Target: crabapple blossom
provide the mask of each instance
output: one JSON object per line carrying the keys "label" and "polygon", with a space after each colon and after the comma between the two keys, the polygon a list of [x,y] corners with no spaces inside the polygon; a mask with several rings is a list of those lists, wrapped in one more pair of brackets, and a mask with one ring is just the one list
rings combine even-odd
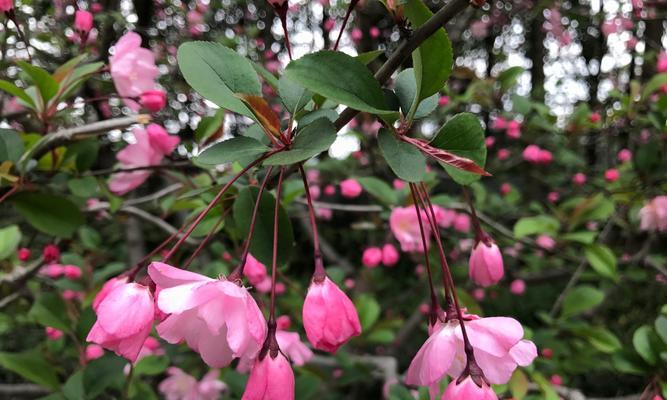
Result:
{"label": "crabapple blossom", "polygon": [[632,158],[632,152],[628,149],[622,149],[618,152],[617,156],[618,160],[623,163],[630,161]]}
{"label": "crabapple blossom", "polygon": [[369,268],[373,268],[378,266],[382,262],[382,258],[383,254],[381,249],[378,247],[370,247],[365,249],[362,255],[362,264]]}
{"label": "crabapple blossom", "polygon": [[619,169],[611,168],[607,170],[606,169],[604,176],[606,181],[610,183],[617,181],[620,177],[620,172],[617,170]]}
{"label": "crabapple blossom", "polygon": [[[414,207],[397,207],[392,210],[389,221],[391,230],[394,236],[401,246],[402,251],[407,252],[424,252],[424,246],[422,242],[417,213]],[[419,212],[422,219],[422,223],[426,236],[426,247],[428,248],[430,241],[430,228],[426,214],[422,211]]]}
{"label": "crabapple blossom", "polygon": [[227,385],[219,379],[219,370],[211,370],[199,381],[190,375],[178,368],[174,367],[167,368],[168,377],[161,382],[158,387],[159,392],[163,394],[166,400],[214,400],[219,399],[222,392],[227,391]]}
{"label": "crabapple blossom", "polygon": [[550,236],[545,234],[542,234],[537,237],[535,241],[538,246],[546,250],[552,250],[554,249],[556,245],[556,241]]}
{"label": "crabapple blossom", "polygon": [[362,192],[362,188],[358,181],[354,179],[347,179],[340,182],[341,196],[348,198],[355,198],[359,196]]}
{"label": "crabapple blossom", "polygon": [[56,328],[52,327],[46,327],[45,329],[45,333],[48,339],[51,340],[57,340],[61,338],[64,334],[62,331]]}
{"label": "crabapple blossom", "polygon": [[256,360],[250,373],[246,387],[241,399],[244,400],[290,400],[294,399],[295,377],[289,362],[282,353],[278,352],[273,358],[270,354],[266,354],[264,358]]}
{"label": "crabapple blossom", "polygon": [[639,212],[640,220],[640,229],[646,231],[658,231],[660,232],[667,231],[667,196],[663,195],[654,198],[641,208]]}
{"label": "crabapple blossom", "polygon": [[587,176],[582,173],[576,173],[572,178],[572,183],[573,183],[578,186],[581,186],[585,184],[587,180]]}
{"label": "crabapple blossom", "polygon": [[26,248],[20,248],[17,252],[17,256],[19,260],[20,261],[24,262],[29,260],[31,255],[31,253],[30,249]]}
{"label": "crabapple blossom", "polygon": [[121,37],[115,45],[113,53],[109,58],[110,69],[112,78],[117,91],[127,106],[133,111],[137,111],[140,106],[134,100],[126,98],[135,98],[147,91],[155,88],[155,80],[160,73],[155,63],[155,58],[152,52],[148,49],[141,47],[141,35],[131,31]]}
{"label": "crabapple blossom", "polygon": [[486,287],[496,284],[504,275],[504,269],[502,255],[499,248],[496,243],[489,239],[484,240],[479,240],[472,249],[469,261],[469,276],[472,281],[481,286]]}
{"label": "crabapple blossom", "polygon": [[4,12],[6,13],[10,11],[14,8],[14,0],[0,0],[0,12]]}
{"label": "crabapple blossom", "polygon": [[158,112],[166,106],[167,95],[164,91],[156,89],[152,89],[144,92],[140,95],[140,99],[139,101],[142,107],[153,113]]}
{"label": "crabapple blossom", "polygon": [[382,264],[389,267],[396,265],[398,263],[400,256],[397,250],[393,244],[387,243],[382,248]]}
{"label": "crabapple blossom", "polygon": [[511,282],[510,287],[510,292],[513,294],[517,295],[521,295],[525,292],[526,286],[525,281],[521,279],[516,279]]}
{"label": "crabapple blossom", "polygon": [[263,264],[250,254],[248,254],[246,260],[243,270],[243,274],[248,278],[249,283],[260,292],[265,293],[269,292],[271,288],[271,280],[268,276],[266,266]]}
{"label": "crabapple blossom", "polygon": [[513,121],[508,122],[507,127],[506,134],[509,138],[516,139],[520,138],[521,136],[521,124],[520,122],[516,120],[511,120]]}
{"label": "crabapple blossom", "polygon": [[254,359],[264,341],[267,330],[266,321],[255,301],[245,288],[223,278],[214,279],[195,273],[182,270],[160,262],[152,262],[148,268],[148,274],[160,290],[157,299],[157,307],[168,316],[157,327],[158,334],[166,341],[173,344],[185,341],[189,347],[200,354],[204,362],[211,367],[218,368],[229,365],[234,358],[247,357]]}
{"label": "crabapple blossom", "polygon": [[75,16],[74,25],[75,29],[82,33],[86,34],[92,29],[93,25],[93,16],[90,12],[82,10],[78,10],[75,12]]}
{"label": "crabapple blossom", "polygon": [[313,352],[302,342],[298,332],[290,332],[286,330],[278,329],[275,334],[277,342],[281,350],[289,359],[292,363],[298,366],[301,366],[308,362],[313,356]]}
{"label": "crabapple blossom", "polygon": [[102,346],[95,344],[91,344],[86,346],[85,351],[85,357],[86,361],[91,361],[100,358],[104,355],[104,350]]}
{"label": "crabapple blossom", "polygon": [[308,290],[303,307],[303,323],[308,339],[314,348],[333,353],[352,337],[361,334],[361,327],[358,315],[353,303],[345,293],[332,281],[327,277],[321,280],[313,279]]}
{"label": "crabapple blossom", "polygon": [[495,400],[499,398],[488,384],[484,383],[480,386],[474,382],[470,376],[468,376],[460,382],[457,380],[452,380],[446,389],[441,399],[442,400]]}
{"label": "crabapple blossom", "polygon": [[54,263],[59,261],[60,259],[60,252],[59,248],[55,245],[51,244],[48,244],[43,248],[42,255],[43,258],[45,263]]}

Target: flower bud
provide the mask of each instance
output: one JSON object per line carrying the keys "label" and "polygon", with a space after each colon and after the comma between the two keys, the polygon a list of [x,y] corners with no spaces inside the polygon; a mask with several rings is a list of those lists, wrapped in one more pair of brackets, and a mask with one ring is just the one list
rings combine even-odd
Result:
{"label": "flower bud", "polygon": [[458,384],[458,380],[453,380],[447,387],[442,397],[442,400],[469,400],[473,399],[478,400],[497,400],[497,396],[493,390],[488,384],[484,383],[480,386],[479,386],[473,381],[471,377],[467,377]]}
{"label": "flower bud", "polygon": [[153,113],[157,112],[164,108],[166,104],[166,99],[167,97],[165,91],[154,89],[156,90],[149,90],[142,93],[140,97],[140,103],[144,108]]}
{"label": "flower bud", "polygon": [[31,253],[31,251],[27,248],[20,248],[17,253],[18,259],[23,262],[24,262],[30,259]]}
{"label": "flower bud", "polygon": [[362,264],[369,268],[375,268],[381,263],[383,254],[382,255],[382,250],[378,247],[369,247],[364,250],[362,257]]}
{"label": "flower bud", "polygon": [[478,241],[471,253],[469,261],[469,276],[476,284],[487,287],[497,283],[502,278],[504,274],[503,262],[502,255],[499,248],[496,243],[489,241],[489,245],[483,241]]}
{"label": "flower bud", "polygon": [[74,25],[74,29],[84,34],[90,32],[93,26],[93,16],[90,12],[82,10],[77,10],[75,14]]}
{"label": "flower bud", "polygon": [[295,380],[293,372],[288,360],[279,351],[274,359],[269,353],[262,359],[257,359],[250,373],[246,387],[241,400],[292,400],[296,397],[294,393],[295,387]]}
{"label": "flower bud", "polygon": [[361,327],[358,315],[353,303],[345,293],[332,281],[327,277],[320,281],[312,280],[303,307],[303,324],[308,338],[314,348],[332,353],[336,352],[338,348],[352,337],[361,334]]}
{"label": "flower bud", "polygon": [[46,245],[43,249],[42,256],[44,260],[45,263],[54,263],[59,261],[60,259],[60,251],[58,247],[52,244],[48,244],[50,245]]}
{"label": "flower bud", "polygon": [[11,11],[14,7],[13,0],[0,0],[0,11],[6,13]]}
{"label": "flower bud", "polygon": [[400,256],[395,246],[391,244],[385,244],[382,249],[382,264],[389,267],[396,265],[398,263]]}

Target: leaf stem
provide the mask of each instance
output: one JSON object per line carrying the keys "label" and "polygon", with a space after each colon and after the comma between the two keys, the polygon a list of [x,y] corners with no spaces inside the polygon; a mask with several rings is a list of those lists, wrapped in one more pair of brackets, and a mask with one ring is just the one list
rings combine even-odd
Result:
{"label": "leaf stem", "polygon": [[327,276],[324,267],[322,254],[320,248],[318,230],[317,230],[315,213],[307,179],[305,172],[303,168],[303,164],[299,164],[299,171],[302,178],[305,191],[305,195],[307,200],[307,206],[309,215],[309,219],[313,236],[314,257],[315,267],[313,278],[316,281],[320,282]]}
{"label": "leaf stem", "polygon": [[223,210],[220,217],[209,232],[205,238],[201,241],[197,247],[186,261],[180,265],[180,269],[187,269],[190,264],[198,255],[208,243],[231,210],[231,208],[226,208],[228,209]]}
{"label": "leaf stem", "polygon": [[278,239],[279,225],[279,220],[280,200],[283,178],[285,170],[284,167],[281,167],[279,175],[276,189],[274,213],[273,249],[271,277],[271,292],[270,309],[269,322],[268,320],[269,327],[275,329],[276,322],[275,317],[276,278],[277,264]]}
{"label": "leaf stem", "polygon": [[360,0],[352,0],[347,9],[344,18],[343,23],[340,29],[337,39],[333,48],[333,51],[336,51],[338,49],[340,40],[342,36],[342,34],[347,24],[349,18],[352,11],[359,1]]}

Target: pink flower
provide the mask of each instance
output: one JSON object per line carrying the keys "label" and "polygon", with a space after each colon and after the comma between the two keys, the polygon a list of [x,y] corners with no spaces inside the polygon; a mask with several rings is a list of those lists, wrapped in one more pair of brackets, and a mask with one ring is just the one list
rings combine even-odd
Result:
{"label": "pink flower", "polygon": [[81,270],[78,266],[72,265],[66,265],[64,266],[63,267],[63,275],[68,279],[73,280],[78,279],[80,278],[82,274]]}
{"label": "pink flower", "polygon": [[656,71],[660,73],[665,72],[667,71],[667,53],[663,50],[661,50],[657,57],[656,67]]}
{"label": "pink flower", "polygon": [[558,201],[560,197],[560,196],[558,192],[553,191],[548,193],[547,198],[549,202],[554,203]]}
{"label": "pink flower", "polygon": [[448,105],[450,101],[449,97],[445,95],[441,95],[438,100],[438,105],[442,107]]}
{"label": "pink flower", "polygon": [[360,28],[354,27],[356,28],[353,28],[350,34],[351,39],[356,42],[360,41],[363,37],[363,33]]}
{"label": "pink flower", "polygon": [[601,116],[598,112],[594,112],[589,116],[589,120],[590,122],[595,124],[601,121]]}
{"label": "pink flower", "polygon": [[500,191],[503,196],[504,196],[510,193],[512,189],[512,186],[508,183],[503,183],[502,185],[501,183]]}
{"label": "pink flower", "polygon": [[460,213],[461,214],[457,214],[452,224],[454,229],[455,230],[462,233],[466,233],[470,231],[471,223],[471,222],[470,218],[468,214]]}
{"label": "pink flower", "polygon": [[620,172],[615,168],[611,168],[607,170],[606,169],[604,176],[606,181],[610,183],[612,183],[616,181],[620,178]]}
{"label": "pink flower", "polygon": [[153,113],[157,112],[164,108],[166,104],[167,96],[166,92],[156,89],[143,92],[140,97],[140,103],[142,107]]}
{"label": "pink flower", "polygon": [[30,249],[26,248],[20,248],[17,253],[17,256],[20,261],[24,262],[29,260],[31,255],[31,253]]}
{"label": "pink flower", "polygon": [[329,18],[324,21],[323,27],[325,31],[331,31],[335,26],[335,20]]}
{"label": "pink flower", "polygon": [[380,36],[380,32],[381,33],[379,28],[375,26],[372,26],[369,31],[371,38],[377,38]]}
{"label": "pink flower", "polygon": [[128,283],[128,277],[114,277],[107,281],[102,287],[94,299],[92,305],[93,310],[97,311],[100,304],[107,296],[111,291],[117,287]]}
{"label": "pink flower", "polygon": [[268,276],[266,266],[259,261],[250,254],[248,254],[244,268],[243,273],[248,279],[249,283],[262,293],[266,293],[270,291],[271,287],[271,280]]}
{"label": "pink flower", "polygon": [[198,383],[195,378],[176,367],[171,367],[167,369],[168,377],[161,382],[158,387],[159,392],[163,394],[166,400],[215,400],[219,398],[222,392],[227,390],[227,385],[223,382],[219,380],[219,370],[210,370]]}
{"label": "pink flower", "polygon": [[86,339],[116,353],[132,362],[136,361],[142,346],[151,330],[155,312],[153,298],[148,287],[135,283],[121,283],[109,290],[101,301],[94,307],[97,315],[97,320],[90,331]]}
{"label": "pink flower", "polygon": [[343,197],[350,198],[355,198],[359,196],[362,192],[362,186],[354,179],[347,179],[340,182],[341,194]]}
{"label": "pink flower", "polygon": [[459,383],[455,378],[447,387],[441,399],[442,400],[498,400],[497,396],[491,387],[484,382],[480,387],[474,382],[470,376],[468,376]]}
{"label": "pink flower", "polygon": [[213,367],[223,367],[229,365],[234,358],[245,357],[254,358],[264,341],[267,329],[266,322],[258,306],[246,289],[224,279],[212,279],[202,275],[182,270],[160,262],[152,262],[148,268],[148,273],[160,290],[157,300],[159,310],[170,315],[157,326],[157,333],[166,341],[173,344],[185,341],[191,349],[199,353],[206,364]]}
{"label": "pink flower", "polygon": [[331,220],[331,219],[333,215],[333,210],[329,208],[321,207],[316,207],[315,210],[316,216],[321,219],[326,220]]}
{"label": "pink flower", "polygon": [[472,281],[479,285],[486,287],[496,284],[504,275],[504,269],[502,255],[497,244],[491,241],[489,244],[480,239],[472,250],[469,261],[469,276]]}
{"label": "pink flower", "polygon": [[499,149],[497,155],[498,159],[501,161],[508,159],[511,155],[510,151],[508,149],[502,148],[503,149]]}
{"label": "pink flower", "polygon": [[507,127],[506,134],[509,138],[516,139],[520,138],[521,136],[521,124],[519,121],[513,120],[509,122],[508,121]]}
{"label": "pink flower", "polygon": [[324,189],[324,194],[328,196],[330,196],[334,195],[336,190],[334,185],[326,185]]}
{"label": "pink flower", "polygon": [[383,254],[381,249],[378,247],[370,247],[365,249],[362,255],[362,264],[366,267],[371,268],[375,268],[381,263]]}
{"label": "pink flower", "polygon": [[558,386],[562,385],[563,382],[562,377],[556,374],[555,374],[550,377],[550,383],[554,384],[552,385]]}
{"label": "pink flower", "polygon": [[[437,225],[443,228],[450,228],[455,221],[458,215],[455,210],[449,209],[445,209],[439,206],[435,205],[433,207],[433,212],[435,216],[435,220]],[[424,220],[424,224],[428,224],[428,220]],[[423,214],[422,219],[427,218]]]}
{"label": "pink flower", "polygon": [[507,129],[508,124],[507,120],[502,117],[497,117],[492,121],[491,125],[491,129],[496,130],[503,130]]}
{"label": "pink flower", "polygon": [[256,360],[251,372],[241,400],[294,400],[294,395],[295,381],[293,371],[287,359],[279,352],[273,359],[270,354],[266,354],[264,358]]}
{"label": "pink flower", "polygon": [[667,196],[662,195],[654,198],[648,202],[645,206],[640,209],[639,214],[641,222],[640,223],[640,229],[646,231],[661,231],[659,232],[667,231]]}
{"label": "pink flower", "polygon": [[[114,53],[109,58],[111,75],[118,94],[122,97],[137,97],[146,91],[154,89],[155,85],[155,79],[159,75],[159,71],[156,65],[153,53],[148,49],[141,47],[141,35],[130,31],[121,37],[114,47]],[[126,105],[135,112],[139,109],[139,104],[132,100],[123,99]]]}
{"label": "pink flower", "polygon": [[62,292],[62,295],[63,299],[68,300],[74,300],[83,301],[84,297],[85,297],[83,292],[69,289],[67,289]]}
{"label": "pink flower", "polygon": [[0,0],[0,12],[7,12],[11,11],[14,7],[13,0]]}
{"label": "pink flower", "polygon": [[351,338],[361,333],[361,327],[358,315],[353,303],[345,293],[333,282],[326,276],[321,282],[313,279],[308,290],[304,303],[302,312],[303,316],[303,323],[308,339],[314,348],[328,352],[335,353],[339,347]]}
{"label": "pink flower", "polygon": [[621,149],[618,153],[617,157],[620,162],[624,163],[630,161],[632,158],[632,152],[628,149]]}
{"label": "pink flower", "polygon": [[54,263],[59,261],[60,259],[60,251],[58,247],[52,244],[48,244],[43,248],[42,255],[43,258],[45,263]]}
{"label": "pink flower", "polygon": [[396,248],[393,244],[385,244],[382,248],[382,264],[388,267],[394,266],[398,263],[400,256]]}
{"label": "pink flower", "polygon": [[96,344],[91,344],[86,346],[85,351],[85,357],[86,361],[91,361],[99,358],[103,356],[104,354],[104,348]]}
{"label": "pink flower", "polygon": [[[400,244],[403,252],[424,252],[419,225],[417,212],[413,206],[408,207],[397,207],[392,210],[389,221],[391,230],[394,236]],[[427,249],[430,242],[430,229],[426,215],[422,212],[420,212],[426,237],[426,241]]]}
{"label": "pink flower", "polygon": [[64,334],[62,331],[56,328],[52,327],[46,327],[45,329],[45,333],[48,339],[51,340],[57,340],[61,338]]}
{"label": "pink flower", "polygon": [[74,26],[76,30],[82,33],[88,33],[92,29],[93,25],[93,16],[90,12],[82,10],[77,10],[75,14]]}
{"label": "pink flower", "polygon": [[[524,333],[520,323],[511,318],[501,317],[480,318],[474,315],[465,315],[465,324],[477,363],[490,383],[495,384],[503,384],[508,382],[514,370],[519,366],[528,366],[537,355],[537,349],[533,343],[522,339]],[[453,319],[447,322],[436,322],[429,337],[413,359],[406,374],[405,383],[411,385],[429,386],[438,382],[446,375],[455,379],[459,377],[465,368],[466,360],[463,345],[463,339],[458,319]]]}
{"label": "pink flower", "polygon": [[392,183],[394,189],[397,190],[401,190],[405,188],[406,186],[405,181],[403,181],[399,179],[394,179]]}
{"label": "pink flower", "polygon": [[49,264],[44,267],[40,268],[40,273],[50,278],[54,279],[58,278],[63,274],[63,270],[64,268],[62,265],[53,263],[55,264]]}
{"label": "pink flower", "polygon": [[276,339],[281,350],[289,359],[293,363],[298,366],[302,366],[313,358],[313,352],[302,342],[298,333],[296,332],[291,332],[284,330],[276,330]]}
{"label": "pink flower", "polygon": [[545,165],[546,165],[552,162],[553,158],[553,156],[551,152],[547,150],[541,149],[539,154],[538,157],[538,163]]}
{"label": "pink flower", "polygon": [[528,162],[531,163],[535,164],[539,163],[540,157],[540,153],[541,149],[536,145],[533,144],[526,146],[522,154],[523,159]]}
{"label": "pink flower", "polygon": [[[160,126],[156,124],[150,124],[147,129],[137,128],[133,129],[133,134],[135,139],[135,143],[130,144],[117,154],[117,158],[125,168],[137,168],[150,166],[160,164],[164,156],[172,152],[176,147],[180,141],[178,136],[170,135]],[[114,193],[120,195],[124,194],[134,189],[142,184],[151,174],[151,170],[139,170],[137,171],[117,173],[112,175],[109,185],[109,189]]]}
{"label": "pink flower", "polygon": [[585,175],[582,173],[577,173],[572,177],[572,181],[575,185],[580,186],[584,185],[586,183],[587,179],[586,175]]}
{"label": "pink flower", "polygon": [[556,245],[556,241],[550,236],[545,234],[540,234],[536,239],[536,244],[540,247],[546,250],[550,250],[554,249]]}
{"label": "pink flower", "polygon": [[517,295],[521,295],[525,292],[526,286],[525,281],[521,279],[516,279],[511,282],[510,287],[510,292],[513,294]]}
{"label": "pink flower", "polygon": [[472,291],[472,295],[475,300],[480,301],[484,300],[484,299],[486,295],[485,290],[482,288],[476,288]]}
{"label": "pink flower", "polygon": [[493,136],[489,136],[485,138],[485,146],[488,148],[492,148],[496,141],[496,138]]}

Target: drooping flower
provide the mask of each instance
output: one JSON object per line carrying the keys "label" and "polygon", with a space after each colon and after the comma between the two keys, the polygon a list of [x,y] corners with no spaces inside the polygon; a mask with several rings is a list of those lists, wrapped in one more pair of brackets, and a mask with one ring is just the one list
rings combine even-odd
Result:
{"label": "drooping flower", "polygon": [[153,297],[148,287],[135,283],[121,283],[109,290],[102,299],[94,306],[97,316],[97,320],[90,331],[86,340],[100,345],[133,362],[136,360],[143,344],[151,330],[155,313]]}
{"label": "drooping flower", "polygon": [[[135,168],[146,167],[160,164],[165,155],[169,154],[176,148],[180,141],[179,137],[174,135],[170,135],[160,126],[156,124],[151,124],[145,129],[138,127],[133,129],[133,135],[135,139],[135,143],[130,144],[120,151],[117,155],[118,160],[124,168]],[[151,171],[146,169],[128,172],[121,172],[112,175],[109,184],[109,189],[114,193],[120,195],[124,194],[134,189],[142,184],[150,176]]]}
{"label": "drooping flower", "polygon": [[[389,220],[391,230],[394,236],[401,246],[402,251],[407,252],[424,252],[424,247],[422,242],[417,213],[414,207],[397,207],[392,210]],[[426,214],[422,210],[420,213],[426,237],[426,245],[428,249],[430,242],[430,235],[431,231]]]}
{"label": "drooping flower", "polygon": [[217,400],[223,392],[227,390],[227,385],[219,379],[219,370],[211,370],[198,382],[194,377],[175,367],[171,367],[167,369],[168,377],[159,384],[158,389],[165,397],[166,400]]}
{"label": "drooping flower", "polygon": [[75,14],[74,25],[75,29],[83,34],[87,34],[92,29],[93,25],[93,16],[90,12],[82,10],[77,10]]}
{"label": "drooping flower", "polygon": [[332,353],[336,352],[338,348],[352,337],[361,334],[361,327],[358,315],[353,303],[345,293],[332,281],[327,276],[319,282],[315,278],[311,283],[303,307],[303,323],[308,339],[314,348]]}
{"label": "drooping flower", "polygon": [[289,359],[293,363],[296,365],[301,366],[308,362],[313,356],[313,352],[302,342],[298,333],[279,329],[276,332],[276,339],[281,350]]}
{"label": "drooping flower", "polygon": [[[535,345],[527,340],[522,340],[524,333],[520,323],[511,318],[503,317],[481,318],[475,315],[464,314],[465,324],[469,339],[473,349],[475,359],[490,384],[503,384],[508,382],[514,370],[519,366],[528,366],[538,354]],[[429,386],[438,382],[446,375],[456,379],[461,375],[466,365],[466,356],[464,351],[463,338],[458,319],[453,319],[447,322],[436,322],[429,337],[413,359],[406,374],[405,383],[412,385]]]}
{"label": "drooping flower", "polygon": [[14,1],[12,0],[0,0],[0,12],[6,12],[4,13],[11,11],[14,7]]}
{"label": "drooping flower", "polygon": [[494,391],[488,384],[484,383],[480,386],[475,383],[469,375],[459,383],[457,379],[453,380],[447,387],[441,399],[442,400],[497,400],[498,398]]}
{"label": "drooping flower", "polygon": [[496,284],[504,275],[504,269],[502,255],[499,248],[496,243],[490,240],[486,244],[484,240],[479,240],[471,252],[469,263],[469,277],[477,284],[486,287]]}
{"label": "drooping flower", "polygon": [[173,344],[185,341],[189,347],[200,354],[205,363],[214,368],[228,366],[234,358],[245,357],[254,358],[264,341],[267,331],[266,322],[255,301],[245,288],[224,279],[212,279],[202,275],[182,270],[160,262],[152,262],[148,268],[148,273],[160,290],[157,300],[158,309],[169,316],[157,326],[157,333],[166,341]]}
{"label": "drooping flower", "polygon": [[243,273],[246,277],[251,285],[261,293],[266,293],[270,291],[271,287],[271,280],[267,272],[266,266],[250,254],[248,254],[244,268]]}
{"label": "drooping flower", "polygon": [[640,229],[646,231],[658,231],[660,232],[667,231],[667,196],[663,195],[654,198],[641,208],[639,212],[640,220]]}
{"label": "drooping flower", "polygon": [[141,47],[141,35],[130,31],[121,37],[115,45],[113,55],[109,56],[110,69],[111,75],[118,94],[122,97],[125,104],[134,111],[139,110],[140,106],[134,100],[126,99],[126,97],[134,98],[139,97],[142,93],[155,88],[155,80],[159,73],[153,53],[148,49]]}
{"label": "drooping flower", "polygon": [[374,268],[378,266],[382,261],[383,254],[382,250],[378,247],[368,247],[363,251],[362,258],[362,264],[366,267],[370,268]]}
{"label": "drooping flower", "polygon": [[269,353],[262,359],[257,359],[254,364],[252,369],[243,395],[241,400],[294,400],[294,395],[295,383],[294,374],[288,360],[279,351],[273,358]]}

